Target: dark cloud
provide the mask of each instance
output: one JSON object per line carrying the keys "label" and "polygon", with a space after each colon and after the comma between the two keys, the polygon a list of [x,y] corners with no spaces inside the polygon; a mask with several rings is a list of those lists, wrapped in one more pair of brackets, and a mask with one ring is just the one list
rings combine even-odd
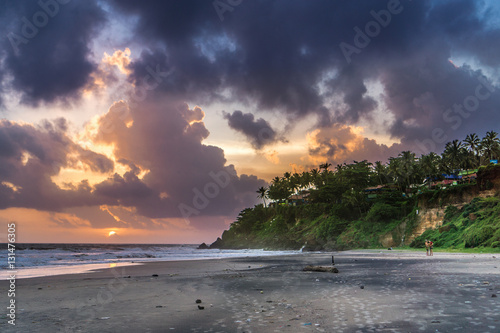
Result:
{"label": "dark cloud", "polygon": [[[116,102],[100,120],[98,132],[94,138],[97,143],[114,144],[116,161],[130,169],[122,175],[116,174],[92,187],[86,179],[77,184],[66,184],[64,190],[52,181],[52,177],[58,175],[62,168],[69,167],[76,168],[83,167],[95,172],[108,173],[114,171],[114,163],[106,156],[81,147],[71,140],[67,134],[68,125],[64,119],[42,122],[38,127],[11,122],[4,120],[0,124],[0,208],[19,207],[51,211],[64,211],[81,207],[105,205],[131,208],[140,216],[151,218],[182,218],[199,221],[202,216],[233,216],[245,207],[253,205],[256,201],[255,189],[266,184],[255,176],[238,175],[232,165],[227,166],[223,151],[217,147],[201,144],[209,134],[202,121],[204,113],[200,107],[189,108],[185,103],[177,101],[149,99],[141,105],[129,106],[123,102]],[[151,221],[146,222],[141,217],[131,222],[130,226],[140,227],[151,226]],[[93,225],[101,225],[108,222],[91,221]],[[66,225],[66,221],[58,221],[62,225]]]}
{"label": "dark cloud", "polygon": [[75,144],[66,134],[66,121],[59,119],[52,122],[45,121],[38,127],[19,124],[5,120],[0,121],[0,208],[20,207],[54,211],[59,211],[67,207],[117,203],[115,199],[92,193],[92,189],[85,180],[69,189],[62,189],[55,184],[51,178],[59,173],[62,167],[75,167],[79,160],[84,166],[96,171],[108,171],[113,168],[113,162],[103,155],[85,150]]}
{"label": "dark cloud", "polygon": [[[448,61],[451,57],[473,58],[478,64],[495,67],[499,64],[500,29],[493,23],[498,13],[485,2],[467,0],[453,1],[421,1],[391,0],[375,3],[371,1],[344,2],[264,1],[260,0],[243,2],[229,11],[224,12],[222,22],[212,2],[199,0],[138,2],[131,0],[111,1],[107,13],[118,18],[122,15],[134,17],[137,22],[132,40],[144,47],[143,53],[128,66],[133,71],[129,78],[138,88],[156,82],[144,79],[155,72],[161,83],[154,93],[202,103],[214,101],[235,101],[254,106],[265,112],[282,112],[289,124],[306,115],[318,114],[321,126],[336,123],[353,124],[372,117],[374,110],[381,107],[376,96],[369,95],[369,83],[380,83],[388,113],[395,119],[392,127],[386,130],[393,137],[408,141],[429,138],[436,125],[430,121],[433,116],[438,123],[445,109],[468,96],[470,87],[474,88],[477,75],[492,75],[486,72],[467,76],[467,69],[452,67]],[[12,47],[12,33],[22,36],[23,16],[30,20],[42,9],[36,1],[16,2],[3,0],[0,28],[8,38],[2,39],[3,52],[1,56],[0,76],[6,89],[14,89],[22,94],[24,102],[32,104],[77,98],[83,88],[90,84],[90,76],[99,74],[95,64],[89,58],[91,51],[88,46],[107,19],[97,2],[59,4],[58,12],[26,43],[16,41]],[[480,121],[462,126],[455,136],[471,130],[488,131],[484,117],[488,117],[499,92],[495,92],[489,100],[481,104]],[[431,94],[436,103],[424,110],[413,103]],[[348,44],[357,50],[346,57],[340,43]],[[416,115],[429,118],[415,127],[412,120]],[[163,77],[157,73],[170,73]]]}
{"label": "dark cloud", "polygon": [[[145,45],[155,45],[132,64],[132,79],[139,81],[145,74],[145,65],[174,69],[172,76],[161,86],[162,93],[188,97],[197,101],[230,100],[253,105],[264,111],[284,113],[288,122],[293,124],[296,118],[311,114],[320,115],[320,127],[336,123],[354,124],[363,119],[370,121],[376,108],[385,108],[395,124],[385,130],[390,135],[407,143],[431,138],[434,128],[445,125],[442,113],[455,103],[463,101],[475,87],[478,75],[488,74],[462,67],[454,67],[448,60],[453,57],[471,59],[485,66],[497,66],[500,44],[492,42],[500,38],[500,28],[492,23],[497,13],[485,3],[467,0],[457,2],[389,0],[381,2],[363,1],[350,2],[258,1],[244,2],[225,14],[222,22],[211,4],[204,1],[165,2],[147,6],[134,1],[115,1],[115,6],[123,13],[138,17],[136,32]],[[469,131],[483,132],[491,128],[485,120],[492,117],[498,122],[500,115],[491,111],[498,98],[498,90],[486,101],[482,102],[474,121],[451,131],[449,137],[458,137]],[[368,86],[372,83],[380,84],[385,106],[377,102],[378,96],[369,95]],[[340,46],[342,42],[357,48],[346,58]],[[425,96],[432,96],[434,102],[423,107],[415,104]],[[445,143],[435,143],[438,150]]]}
{"label": "dark cloud", "polygon": [[254,114],[248,113],[243,113],[242,111],[236,110],[231,114],[223,111],[223,116],[228,121],[228,125],[233,129],[245,135],[255,149],[261,149],[266,145],[274,143],[282,139],[271,126],[268,122],[261,118],[255,120]]}
{"label": "dark cloud", "polygon": [[[163,98],[150,97],[143,104],[129,107],[120,102],[111,107],[108,113],[100,119],[100,130],[96,137],[99,142],[114,145],[116,159],[130,167],[132,171],[127,173],[122,177],[117,175],[96,186],[96,194],[117,199],[121,205],[136,207],[138,214],[154,218],[173,217],[228,216],[247,206],[255,203],[255,189],[266,184],[255,176],[237,175],[233,166],[227,166],[223,151],[217,147],[205,145],[201,143],[209,134],[202,121],[204,113],[199,106],[191,109],[184,102]],[[141,180],[137,176],[140,169],[148,172]],[[131,126],[126,126],[126,122],[131,122]]]}
{"label": "dark cloud", "polygon": [[114,164],[112,160],[105,156],[87,149],[82,149],[78,147],[79,160],[85,165],[93,172],[106,173],[112,172],[114,168]]}
{"label": "dark cloud", "polygon": [[[0,78],[8,78],[8,87],[20,93],[25,104],[37,105],[41,102],[67,101],[79,97],[84,87],[90,84],[90,75],[96,70],[97,66],[90,58],[91,54],[90,43],[105,22],[105,16],[103,10],[97,5],[96,1],[71,1],[65,4],[60,4],[56,1],[17,1],[1,0],[0,27],[2,38],[0,42],[3,52],[0,56],[3,60],[0,64]],[[38,3],[50,5],[42,6]]]}

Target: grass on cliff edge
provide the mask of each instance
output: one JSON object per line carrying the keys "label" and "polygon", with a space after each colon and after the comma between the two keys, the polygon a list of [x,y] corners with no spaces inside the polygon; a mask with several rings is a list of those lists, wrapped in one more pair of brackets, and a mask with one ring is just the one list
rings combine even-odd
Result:
{"label": "grass on cliff edge", "polygon": [[500,198],[496,197],[490,197],[486,198],[475,198],[468,204],[459,209],[453,205],[446,208],[443,224],[440,228],[432,230],[427,230],[413,241],[410,246],[416,248],[422,248],[426,239],[432,240],[436,248],[459,252],[468,251],[472,253],[489,252],[500,252]]}

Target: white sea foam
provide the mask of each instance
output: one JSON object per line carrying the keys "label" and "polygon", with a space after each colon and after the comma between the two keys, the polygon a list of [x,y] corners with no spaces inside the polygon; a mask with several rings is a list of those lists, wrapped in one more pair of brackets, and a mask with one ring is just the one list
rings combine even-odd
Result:
{"label": "white sea foam", "polygon": [[[111,265],[122,265],[152,261],[170,261],[226,258],[258,256],[281,255],[298,253],[298,251],[267,251],[255,249],[235,250],[226,250],[212,249],[200,250],[194,245],[176,245],[108,244],[17,244],[15,254],[15,268],[17,272],[16,277],[20,278],[75,273],[79,273],[93,269],[105,268]],[[0,271],[0,280],[7,280],[12,270],[7,269],[8,251],[0,251],[0,262],[5,263]]]}

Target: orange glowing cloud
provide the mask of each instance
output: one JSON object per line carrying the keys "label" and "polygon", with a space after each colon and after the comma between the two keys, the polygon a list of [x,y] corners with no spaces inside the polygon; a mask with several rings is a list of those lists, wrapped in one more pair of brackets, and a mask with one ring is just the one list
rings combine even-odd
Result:
{"label": "orange glowing cloud", "polygon": [[278,165],[280,162],[279,155],[278,157],[278,152],[275,150],[270,150],[265,152],[264,151],[263,155],[267,160],[273,164]]}
{"label": "orange glowing cloud", "polygon": [[117,50],[111,55],[104,53],[104,57],[102,59],[102,63],[106,64],[110,66],[116,66],[122,74],[130,75],[132,71],[128,67],[131,61],[130,54],[131,56],[131,51],[129,48],[125,48],[125,50]]}
{"label": "orange glowing cloud", "polygon": [[363,136],[364,129],[360,127],[351,126],[339,124],[334,124],[331,126],[317,129],[307,134],[307,138],[309,149],[309,160],[316,165],[327,161],[335,164],[350,163],[354,160],[366,160],[370,161],[383,160],[393,155],[397,155],[402,149],[401,144],[396,143],[389,146],[382,144],[378,144],[375,140],[367,138]]}

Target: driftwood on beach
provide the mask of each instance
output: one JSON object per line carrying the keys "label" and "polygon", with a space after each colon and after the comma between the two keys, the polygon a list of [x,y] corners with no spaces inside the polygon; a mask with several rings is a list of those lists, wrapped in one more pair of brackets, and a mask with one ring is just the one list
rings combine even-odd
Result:
{"label": "driftwood on beach", "polygon": [[305,271],[309,271],[326,272],[337,273],[339,272],[337,268],[336,267],[328,266],[318,266],[308,265],[302,270]]}

